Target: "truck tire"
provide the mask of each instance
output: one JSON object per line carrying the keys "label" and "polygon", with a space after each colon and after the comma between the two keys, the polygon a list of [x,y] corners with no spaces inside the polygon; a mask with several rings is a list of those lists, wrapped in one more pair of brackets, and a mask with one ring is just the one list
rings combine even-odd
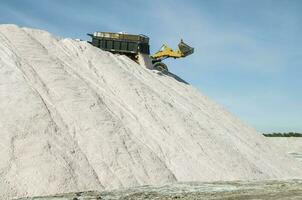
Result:
{"label": "truck tire", "polygon": [[167,73],[168,71],[167,65],[161,62],[157,62],[153,64],[153,67],[154,69],[164,73]]}

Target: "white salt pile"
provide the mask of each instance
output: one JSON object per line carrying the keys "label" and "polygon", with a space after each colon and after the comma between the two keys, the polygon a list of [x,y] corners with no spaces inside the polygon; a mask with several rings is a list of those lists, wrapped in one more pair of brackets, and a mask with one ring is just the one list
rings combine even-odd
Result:
{"label": "white salt pile", "polygon": [[298,160],[302,162],[302,137],[267,137],[267,138],[272,144],[276,146],[276,148],[282,149],[285,153],[287,153]]}
{"label": "white salt pile", "polygon": [[22,28],[12,25],[0,25],[0,189],[0,199],[9,199],[15,197],[50,194],[76,191],[110,189],[149,184],[161,184],[179,181],[199,181],[295,178],[302,176],[302,164],[283,153],[270,146],[264,137],[242,123],[221,107],[214,103],[191,86],[166,75],[161,75],[154,71],[143,68],[126,57],[111,54],[98,49],[85,42],[68,39],[59,39],[44,31]]}

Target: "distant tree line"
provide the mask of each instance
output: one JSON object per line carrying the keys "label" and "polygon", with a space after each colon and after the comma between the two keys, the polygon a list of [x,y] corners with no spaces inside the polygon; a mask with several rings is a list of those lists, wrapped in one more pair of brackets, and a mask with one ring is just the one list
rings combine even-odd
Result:
{"label": "distant tree line", "polygon": [[263,133],[264,136],[269,137],[302,137],[302,133],[293,132],[290,132],[286,133],[267,133],[269,134]]}

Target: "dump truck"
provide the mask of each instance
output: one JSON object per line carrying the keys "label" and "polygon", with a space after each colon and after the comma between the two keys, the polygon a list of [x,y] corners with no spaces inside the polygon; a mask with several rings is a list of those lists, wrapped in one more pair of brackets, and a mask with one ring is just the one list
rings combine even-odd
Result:
{"label": "dump truck", "polygon": [[111,52],[111,53],[125,55],[136,62],[147,67],[147,68],[154,69],[164,72],[168,72],[168,68],[162,61],[167,58],[180,58],[188,56],[194,52],[194,48],[193,48],[186,44],[185,44],[182,39],[178,45],[178,50],[174,50],[165,44],[161,47],[159,51],[151,55],[150,54],[149,37],[143,34],[135,35],[126,33],[100,32],[95,32],[92,34],[88,34],[91,38],[90,44],[103,50]]}

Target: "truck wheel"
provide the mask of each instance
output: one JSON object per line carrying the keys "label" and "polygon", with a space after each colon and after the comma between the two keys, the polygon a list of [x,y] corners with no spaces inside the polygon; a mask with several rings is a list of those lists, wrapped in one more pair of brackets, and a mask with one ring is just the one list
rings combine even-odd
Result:
{"label": "truck wheel", "polygon": [[153,68],[156,70],[160,71],[164,73],[167,73],[168,71],[167,65],[161,62],[157,62],[153,64]]}

